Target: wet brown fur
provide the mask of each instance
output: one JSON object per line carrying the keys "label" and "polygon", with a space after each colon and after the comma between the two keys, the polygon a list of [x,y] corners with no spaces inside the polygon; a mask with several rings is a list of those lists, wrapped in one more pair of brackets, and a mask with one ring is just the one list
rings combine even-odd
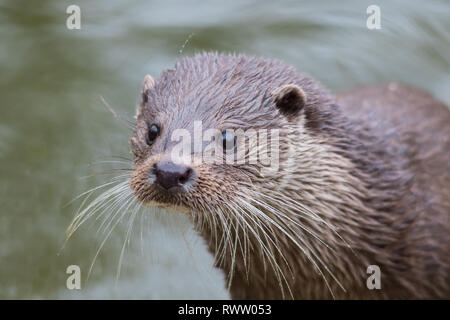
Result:
{"label": "wet brown fur", "polygon": [[[197,229],[204,237],[216,258],[216,265],[223,269],[229,281],[232,299],[294,299],[450,298],[450,113],[447,107],[422,90],[393,83],[360,89],[334,97],[309,77],[280,62],[238,55],[206,53],[179,60],[173,70],[168,70],[143,89],[143,101],[139,107],[135,132],[131,141],[136,166],[129,185],[141,202],[187,209]],[[263,174],[257,165],[195,165],[195,182],[182,194],[170,194],[162,192],[148,181],[149,169],[157,160],[168,157],[175,142],[170,140],[171,132],[178,127],[192,130],[193,120],[203,120],[203,128],[280,128],[280,171]],[[289,83],[300,87],[306,96],[306,103],[298,114],[286,116],[275,107],[274,90]],[[378,265],[381,270],[381,290],[369,290],[366,285],[368,265]],[[145,143],[145,136],[149,126],[155,122],[161,127],[161,137],[150,147]],[[277,226],[283,227],[288,232],[281,232]]]}

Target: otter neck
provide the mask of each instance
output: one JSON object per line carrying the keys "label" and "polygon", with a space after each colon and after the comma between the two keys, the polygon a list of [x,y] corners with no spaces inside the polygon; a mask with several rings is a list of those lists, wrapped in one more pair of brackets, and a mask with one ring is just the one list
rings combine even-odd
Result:
{"label": "otter neck", "polygon": [[[302,141],[291,145],[289,159],[276,184],[278,188],[274,191],[264,187],[259,190],[248,190],[242,192],[226,219],[226,228],[217,225],[214,229],[206,223],[206,228],[198,228],[215,256],[216,265],[224,270],[233,298],[256,297],[260,294],[267,298],[267,286],[272,287],[273,298],[279,299],[300,298],[307,292],[316,291],[306,296],[328,297],[333,298],[342,295],[357,283],[364,284],[363,280],[369,261],[371,248],[363,248],[358,235],[365,233],[358,228],[365,228],[367,223],[378,230],[383,229],[378,220],[368,221],[374,215],[363,200],[369,198],[369,192],[360,178],[352,173],[356,171],[354,163],[345,157],[320,138],[309,136],[302,125],[291,133],[297,138],[290,141]],[[311,156],[309,161],[294,161],[299,155],[308,152]],[[254,181],[255,186],[264,186],[262,181]],[[292,291],[300,287],[306,291]],[[294,285],[301,282],[302,286]],[[340,258],[335,255],[338,251]],[[323,284],[317,287],[318,282]]]}

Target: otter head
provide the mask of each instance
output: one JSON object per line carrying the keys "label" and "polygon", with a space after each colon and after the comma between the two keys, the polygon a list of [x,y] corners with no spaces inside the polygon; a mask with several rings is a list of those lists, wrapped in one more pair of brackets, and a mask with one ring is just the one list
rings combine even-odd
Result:
{"label": "otter head", "polygon": [[302,161],[294,145],[298,143],[308,144],[305,122],[313,109],[319,104],[328,102],[326,94],[310,79],[297,73],[295,69],[276,61],[232,55],[201,54],[190,58],[184,58],[177,62],[174,69],[166,70],[157,80],[147,75],[142,86],[142,97],[137,113],[137,123],[131,141],[131,149],[134,156],[134,170],[130,181],[131,189],[140,201],[150,206],[173,207],[212,219],[219,220],[226,216],[246,216],[245,210],[259,207],[267,201],[268,190],[280,190],[290,179],[291,174],[289,169],[295,161]]}

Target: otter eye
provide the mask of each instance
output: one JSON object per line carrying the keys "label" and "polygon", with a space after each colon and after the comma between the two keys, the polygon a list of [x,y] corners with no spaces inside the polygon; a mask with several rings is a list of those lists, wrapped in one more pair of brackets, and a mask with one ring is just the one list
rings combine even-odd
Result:
{"label": "otter eye", "polygon": [[223,150],[230,151],[234,150],[236,146],[236,139],[235,135],[232,132],[225,130],[222,132],[222,136]]}
{"label": "otter eye", "polygon": [[149,129],[148,133],[146,137],[146,141],[149,146],[153,144],[156,138],[159,136],[160,130],[158,126],[154,124],[152,124]]}

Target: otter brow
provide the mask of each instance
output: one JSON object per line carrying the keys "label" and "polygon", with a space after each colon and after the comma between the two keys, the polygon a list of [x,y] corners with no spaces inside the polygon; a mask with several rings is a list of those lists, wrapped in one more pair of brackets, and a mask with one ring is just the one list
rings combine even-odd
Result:
{"label": "otter brow", "polygon": [[171,149],[171,160],[175,162],[179,162],[183,159],[194,157],[196,161],[202,161],[219,164],[260,164],[271,167],[272,169],[277,170],[279,163],[279,129],[246,129],[228,129],[224,130],[212,128],[202,130],[202,121],[194,121],[194,129],[193,134],[188,130],[183,128],[174,130],[171,135],[171,141],[178,143]]}

